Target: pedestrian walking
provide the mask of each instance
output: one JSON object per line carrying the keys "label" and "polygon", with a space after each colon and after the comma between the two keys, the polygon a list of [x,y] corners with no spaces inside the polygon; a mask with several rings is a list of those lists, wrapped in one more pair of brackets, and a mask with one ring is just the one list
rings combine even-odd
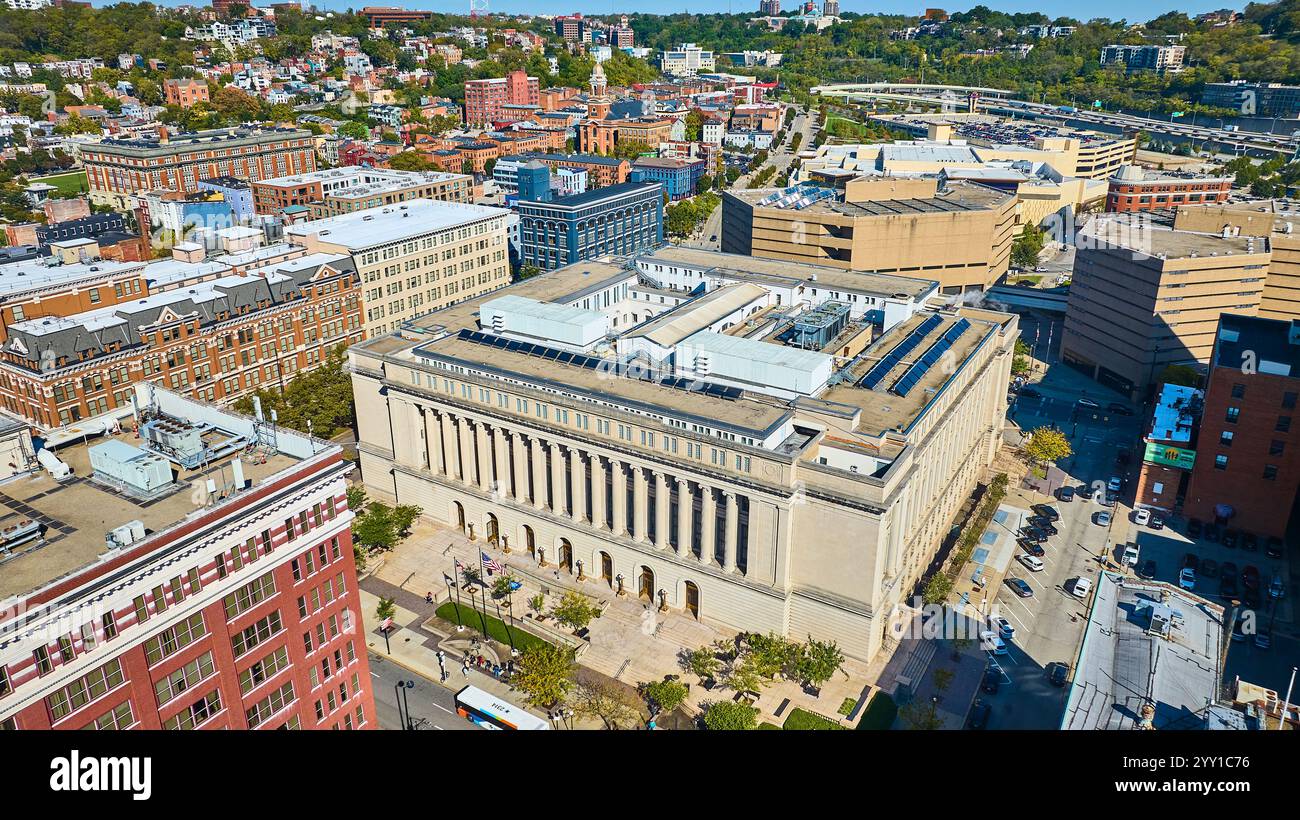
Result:
{"label": "pedestrian walking", "polygon": [[433,598],[433,593],[430,591],[426,593],[426,603],[432,604],[434,599]]}

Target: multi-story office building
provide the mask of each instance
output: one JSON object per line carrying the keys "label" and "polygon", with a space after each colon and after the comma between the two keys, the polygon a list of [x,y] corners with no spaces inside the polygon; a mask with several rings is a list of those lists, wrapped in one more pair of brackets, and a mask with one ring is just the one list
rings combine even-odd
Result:
{"label": "multi-story office building", "polygon": [[[891,616],[912,591],[998,446],[1017,319],[988,311],[909,312],[860,353],[839,357],[840,339],[857,333],[844,322],[863,322],[867,303],[832,300],[831,289],[911,302],[936,288],[935,282],[888,276],[849,277],[840,272],[782,263],[772,274],[754,278],[747,260],[705,253],[713,259],[638,258],[634,267],[587,262],[531,278],[500,294],[421,318],[402,341],[359,344],[350,351],[360,426],[360,457],[369,490],[422,506],[427,514],[510,549],[520,572],[568,573],[736,629],[833,640],[851,657],[872,658],[882,646]],[[898,355],[901,346],[946,353],[953,366],[926,368]],[[816,330],[793,344],[777,312]],[[643,367],[624,376],[619,364],[636,361]],[[839,279],[823,288],[820,272]]]}
{"label": "multi-story office building", "polygon": [[781,12],[781,0],[760,0],[759,9],[759,14],[765,16],[778,16]]}
{"label": "multi-story office building", "polygon": [[309,131],[295,128],[242,127],[163,136],[156,139],[135,138],[109,139],[82,147],[81,155],[87,172],[89,196],[92,203],[124,210],[131,208],[134,195],[142,191],[165,189],[186,193],[198,190],[198,180],[221,176],[234,176],[253,182],[268,178],[315,171],[314,138]]}
{"label": "multi-story office building", "polygon": [[508,210],[458,203],[412,200],[404,203],[343,214],[286,227],[286,236],[306,247],[311,253],[350,254],[361,283],[365,313],[364,330],[367,336],[388,334],[419,315],[507,286],[510,274],[506,234]]}
{"label": "multi-story office building", "polygon": [[663,243],[663,187],[657,183],[630,182],[591,190],[586,193],[546,200],[522,200],[518,203],[521,263],[549,270],[610,255],[626,256],[655,248]]}
{"label": "multi-story office building", "polygon": [[691,160],[656,157],[643,157],[634,161],[632,166],[634,178],[638,176],[642,180],[662,183],[671,200],[679,200],[695,195],[697,184],[706,171],[706,163],[703,159]]}
{"label": "multi-story office building", "polygon": [[1143,449],[1135,497],[1135,506],[1149,508],[1170,516],[1181,512],[1196,458],[1196,436],[1204,405],[1204,391],[1193,387],[1166,383],[1161,386],[1154,405],[1148,430],[1143,438]]}
{"label": "multi-story office building", "polygon": [[1204,105],[1234,109],[1246,116],[1293,118],[1300,114],[1300,86],[1274,83],[1255,83],[1240,80],[1226,83],[1208,83],[1203,87],[1201,101]]}
{"label": "multi-story office building", "polygon": [[591,42],[591,26],[581,13],[574,14],[557,16],[554,21],[555,33],[564,39],[566,43]]}
{"label": "multi-story office building", "polygon": [[35,230],[37,243],[42,246],[57,242],[85,238],[93,238],[108,232],[123,232],[126,225],[121,214],[112,213],[110,214],[95,214],[75,219],[37,226]]}
{"label": "multi-story office building", "polygon": [[368,6],[361,9],[360,14],[367,18],[368,23],[371,28],[381,28],[392,23],[404,23],[417,22],[431,18],[434,12],[425,10],[412,10],[399,7]]}
{"label": "multi-story office building", "polygon": [[469,203],[472,191],[472,178],[464,174],[391,170],[357,166],[348,166],[262,180],[252,184],[254,206],[257,213],[267,215],[283,213],[285,208],[296,206],[309,206],[314,219],[417,199]]}
{"label": "multi-story office building", "polygon": [[1127,73],[1139,71],[1155,71],[1161,73],[1182,71],[1186,49],[1183,45],[1124,45],[1112,44],[1102,48],[1100,59],[1101,65],[1124,64]]}
{"label": "multi-story office building", "polygon": [[1122,220],[1097,218],[1080,232],[1061,346],[1063,361],[1122,394],[1144,398],[1168,365],[1188,365],[1203,368],[1211,358],[1220,313],[1255,313],[1259,306],[1270,264],[1269,240],[1255,237],[1227,237],[1137,225]]}
{"label": "multi-story office building", "polygon": [[663,73],[680,76],[693,76],[701,72],[712,72],[715,68],[716,63],[714,53],[710,50],[704,50],[694,43],[680,44],[676,49],[662,51],[660,57],[660,68]]}
{"label": "multi-story office building", "polygon": [[724,192],[721,249],[726,252],[830,266],[848,270],[923,276],[938,279],[945,294],[984,289],[995,283],[1008,269],[1012,241],[1019,230],[1016,194],[972,183],[952,182],[940,192],[936,179],[887,180],[846,193],[815,185]]}
{"label": "multi-story office building", "polygon": [[521,69],[511,72],[503,78],[468,80],[464,83],[465,101],[465,124],[475,127],[484,127],[503,118],[505,105],[525,105],[540,108],[540,93],[539,80]]}
{"label": "multi-story office building", "polygon": [[164,97],[166,105],[176,105],[184,108],[188,108],[199,102],[209,102],[209,90],[206,82],[200,79],[182,78],[180,79],[168,79],[164,81]]}
{"label": "multi-story office building", "polygon": [[1263,536],[1285,538],[1300,482],[1300,425],[1293,424],[1300,395],[1300,320],[1281,320],[1226,314],[1220,317],[1211,355],[1195,460],[1183,510],[1185,515]]}
{"label": "multi-story office building", "polygon": [[[0,356],[0,400],[5,410],[45,429],[64,426],[93,417],[129,412],[133,384],[148,380],[208,402],[228,402],[261,388],[282,387],[300,371],[315,368],[331,348],[362,339],[362,304],[355,265],[349,255],[312,253],[236,269],[223,262],[202,262],[201,250],[195,245],[193,262],[180,258],[156,264],[106,263],[66,266],[88,268],[78,287],[88,292],[88,300],[68,295],[62,300],[70,306],[86,300],[90,308],[26,317],[19,297],[6,300],[6,342]],[[111,269],[112,288],[91,279],[100,266]],[[290,257],[290,249],[281,246],[279,253]],[[6,269],[5,277],[23,273]]]}
{"label": "multi-story office building", "polygon": [[1173,208],[1188,204],[1195,205],[1227,201],[1235,180],[1233,176],[1207,176],[1173,173],[1158,173],[1146,171],[1139,166],[1123,166],[1109,181],[1106,205],[1106,211],[1126,213]]}
{"label": "multi-story office building", "polygon": [[339,447],[168,392],[153,384],[136,385],[140,438],[110,433],[46,440],[47,469],[24,463],[25,475],[8,481],[1,504],[15,526],[5,528],[7,560],[0,580],[5,641],[0,650],[0,729],[375,728],[375,712],[349,527],[345,477],[349,467]]}
{"label": "multi-story office building", "polygon": [[1222,234],[1225,230],[1235,236],[1256,236],[1267,237],[1271,255],[1258,312],[1261,317],[1277,319],[1300,318],[1300,203],[1289,200],[1275,199],[1198,206],[1182,206],[1176,210],[1174,229]]}
{"label": "multi-story office building", "polygon": [[507,193],[517,192],[517,168],[525,162],[538,161],[545,165],[554,173],[561,168],[582,168],[588,173],[589,188],[603,187],[628,181],[631,166],[627,159],[589,154],[563,154],[527,153],[499,158],[493,169],[493,179]]}

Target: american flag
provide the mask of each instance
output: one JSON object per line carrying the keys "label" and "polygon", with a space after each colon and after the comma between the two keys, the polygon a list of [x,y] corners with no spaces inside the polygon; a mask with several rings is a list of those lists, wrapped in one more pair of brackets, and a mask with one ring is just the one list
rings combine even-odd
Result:
{"label": "american flag", "polygon": [[484,552],[482,555],[483,566],[489,571],[494,572],[504,572],[505,567],[494,559]]}
{"label": "american flag", "polygon": [[454,558],[455,571],[458,573],[462,572],[463,567],[461,563],[458,559]]}

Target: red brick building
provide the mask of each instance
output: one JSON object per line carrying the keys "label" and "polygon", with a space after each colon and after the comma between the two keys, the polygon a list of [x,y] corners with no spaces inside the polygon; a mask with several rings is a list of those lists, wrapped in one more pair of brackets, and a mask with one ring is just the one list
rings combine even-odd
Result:
{"label": "red brick building", "polygon": [[[111,433],[81,441],[49,441],[59,459],[85,480],[62,484],[40,468],[7,484],[7,493],[29,499],[21,513],[59,547],[48,551],[28,542],[15,544],[0,586],[0,596],[16,602],[0,614],[8,638],[0,652],[0,728],[15,729],[356,729],[377,727],[349,526],[342,449],[281,429],[268,438],[265,422],[230,413],[149,385],[139,385],[141,439]],[[104,484],[101,459],[109,454],[171,463],[165,484],[150,498]],[[220,476],[214,495],[197,507],[183,487],[203,475]],[[257,450],[215,449],[212,443],[233,438],[258,442]],[[103,516],[116,525],[105,537]],[[211,432],[200,439],[196,424]]]}
{"label": "red brick building", "polygon": [[1135,504],[1169,515],[1180,512],[1185,498],[1196,456],[1196,440],[1204,403],[1204,392],[1198,389],[1179,385],[1166,384],[1161,386],[1147,433],[1143,439]]}
{"label": "red brick building", "polygon": [[432,17],[433,12],[420,10],[410,10],[399,7],[367,6],[359,13],[367,18],[369,26],[373,28],[381,28],[390,23],[401,23],[416,22],[428,19]]}
{"label": "red brick building", "polygon": [[470,126],[483,127],[502,118],[502,106],[510,104],[540,107],[540,90],[538,78],[527,76],[524,70],[515,70],[503,78],[469,80],[465,82],[465,123]]}
{"label": "red brick building", "polygon": [[175,105],[185,108],[189,108],[197,102],[209,102],[209,90],[205,81],[197,79],[169,79],[164,82],[165,104],[170,105]]}
{"label": "red brick building", "polygon": [[1300,320],[1279,320],[1225,314],[1221,315],[1206,388],[1205,403],[1196,450],[1196,457],[1184,508],[1188,516],[1263,536],[1284,536],[1300,484],[1300,412]]}
{"label": "red brick building", "polygon": [[1113,212],[1137,212],[1173,208],[1183,205],[1207,204],[1227,201],[1235,177],[1208,177],[1147,172],[1137,166],[1124,166],[1109,179],[1106,210]]}

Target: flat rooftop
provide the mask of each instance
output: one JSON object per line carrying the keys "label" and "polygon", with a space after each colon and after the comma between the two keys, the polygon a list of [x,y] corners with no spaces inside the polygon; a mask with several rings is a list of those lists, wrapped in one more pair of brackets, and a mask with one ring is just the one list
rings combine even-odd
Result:
{"label": "flat rooftop", "polygon": [[[857,217],[883,216],[888,217],[951,213],[991,209],[1003,203],[1014,194],[977,184],[965,182],[948,183],[947,190],[933,197],[921,198],[886,199],[855,202],[841,202],[834,199],[823,199],[796,210],[789,213],[809,213],[834,214]],[[754,207],[762,207],[759,201],[783,189],[760,189],[728,191]]]}
{"label": "flat rooftop", "polygon": [[1168,227],[1136,225],[1123,218],[1096,217],[1083,230],[1097,248],[1107,246],[1132,250],[1145,255],[1167,259],[1250,254],[1268,255],[1269,243],[1265,238],[1245,236],[1224,237],[1218,234],[1174,230]]}
{"label": "flat rooftop", "polygon": [[90,278],[97,278],[137,272],[145,268],[146,262],[129,262],[107,261],[51,265],[52,257],[43,257],[0,265],[0,298],[34,289],[64,285]]}
{"label": "flat rooftop", "polygon": [[357,250],[405,239],[417,233],[429,232],[508,215],[510,210],[485,206],[420,199],[414,199],[404,203],[377,207],[285,227],[286,236],[291,238],[315,235],[322,241]]}
{"label": "flat rooftop", "polygon": [[[1216,699],[1220,671],[1219,650],[1223,627],[1223,609],[1165,584],[1127,581],[1111,573],[1102,573],[1096,584],[1095,599],[1062,722],[1061,729],[1106,730],[1137,728],[1144,703],[1154,707],[1153,725],[1156,730],[1176,724],[1189,729],[1198,726],[1197,715]],[[1148,633],[1151,607],[1161,605],[1164,593],[1173,618],[1168,637]]]}
{"label": "flat rooftop", "polygon": [[904,296],[910,299],[922,298],[938,287],[938,281],[894,275],[845,271],[841,269],[803,263],[767,259],[737,254],[719,253],[673,245],[668,245],[637,258],[642,260],[689,266],[715,271],[720,275],[745,281],[787,286],[801,281],[813,287],[847,290],[874,296]]}
{"label": "flat rooftop", "polygon": [[[137,387],[142,409],[149,407],[147,396],[158,396],[158,408],[171,417],[208,425],[202,439],[215,455],[206,467],[190,470],[172,461],[173,485],[148,500],[139,500],[92,478],[89,449],[109,441],[144,449],[146,443],[129,433],[103,434],[105,416],[48,434],[53,452],[72,469],[72,478],[59,483],[43,467],[0,484],[0,529],[29,519],[41,523],[45,537],[14,546],[8,558],[0,558],[0,600],[36,590],[65,576],[96,564],[109,551],[105,539],[108,532],[136,519],[144,523],[147,538],[180,523],[196,512],[208,509],[200,499],[206,498],[205,482],[212,478],[220,489],[233,484],[233,460],[244,448],[226,446],[241,439],[246,443],[253,438],[253,420],[211,405],[206,405],[150,385]],[[280,428],[277,432],[277,449],[259,448],[257,457],[242,457],[246,486],[255,486],[307,458],[324,453],[331,446],[320,441],[313,444],[305,436]]]}

